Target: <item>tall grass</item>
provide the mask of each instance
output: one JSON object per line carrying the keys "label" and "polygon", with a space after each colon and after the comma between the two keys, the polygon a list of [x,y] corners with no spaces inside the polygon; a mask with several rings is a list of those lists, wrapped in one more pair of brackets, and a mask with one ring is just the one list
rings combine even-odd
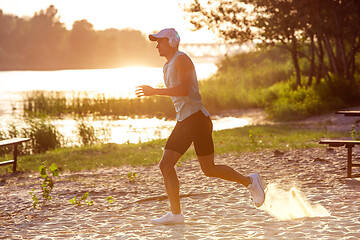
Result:
{"label": "tall grass", "polygon": [[[147,166],[157,164],[161,158],[166,139],[161,139],[139,144],[105,144],[79,147],[55,149],[42,154],[21,156],[19,159],[19,171],[37,171],[39,165],[46,161],[49,164],[55,163],[62,171],[74,171],[87,170],[108,167],[119,167],[123,165],[142,166]],[[251,126],[214,132],[215,154],[231,153],[235,154],[240,153],[273,149],[283,150],[296,148],[323,147],[318,144],[318,140],[323,137],[336,137],[343,136],[345,133],[335,132],[328,132],[325,126],[321,126],[317,129],[311,129],[302,128],[298,125],[283,125]],[[191,148],[181,159],[179,165],[183,161],[196,158],[195,151]]]}
{"label": "tall grass", "polygon": [[[30,138],[31,140],[20,145],[18,148],[20,155],[31,154],[37,154],[67,146],[67,141],[63,135],[59,131],[56,126],[51,123],[51,119],[45,117],[37,118],[27,117],[23,119],[26,125],[19,127],[14,123],[9,123],[7,129],[0,129],[0,140],[19,137]],[[86,146],[105,143],[108,139],[108,131],[110,130],[105,127],[103,129],[95,130],[91,123],[86,121],[82,118],[77,119],[76,130],[75,132],[80,144],[73,144],[79,146]],[[2,147],[0,150],[0,156],[3,156],[7,154],[11,154],[13,150],[12,147]]]}
{"label": "tall grass", "polygon": [[174,118],[175,114],[171,99],[163,97],[151,97],[131,99],[121,98],[107,97],[103,94],[98,94],[93,97],[89,97],[87,94],[75,93],[72,96],[66,97],[64,92],[44,91],[34,91],[26,94],[24,97],[23,109],[26,114],[38,116],[43,114],[51,116],[61,116],[67,114],[72,114],[78,116],[84,116],[88,115],[99,116],[124,116],[145,115],[163,117]]}
{"label": "tall grass", "polygon": [[[13,123],[9,123],[7,131],[2,129],[0,132],[0,140],[19,137],[30,138],[30,142],[25,142],[18,148],[19,154],[33,154],[40,153],[60,147],[63,140],[63,136],[51,122],[46,118],[25,118],[24,120],[27,126],[19,128]],[[0,156],[2,155],[11,153],[12,148],[8,147],[9,148],[0,148]]]}

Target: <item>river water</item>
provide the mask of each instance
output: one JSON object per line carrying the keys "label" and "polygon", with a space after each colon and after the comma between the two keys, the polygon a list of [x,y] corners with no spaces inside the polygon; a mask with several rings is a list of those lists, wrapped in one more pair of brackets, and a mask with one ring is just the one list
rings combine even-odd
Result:
{"label": "river water", "polygon": [[[150,67],[126,67],[128,68],[108,69],[76,70],[46,71],[6,71],[0,72],[0,130],[5,131],[9,128],[9,124],[13,123],[21,128],[26,125],[24,121],[21,117],[23,99],[26,93],[37,90],[50,91],[61,91],[73,96],[78,92],[85,93],[89,96],[99,94],[103,94],[108,97],[116,97],[135,98],[135,87],[139,85],[163,86],[163,77],[162,68]],[[168,136],[176,122],[173,120],[169,120],[153,118],[134,118],[124,117],[117,120],[97,119],[88,118],[87,122],[94,127],[97,132],[104,132],[98,137],[105,138],[107,142],[122,143],[128,142],[132,143],[145,142],[150,140],[169,137]],[[257,119],[251,116],[244,117],[222,116],[212,116],[214,123],[214,130],[220,130],[245,126],[254,123]],[[51,121],[64,136],[69,145],[76,145],[78,141],[76,131],[77,120],[71,118],[51,119]],[[195,65],[198,77],[200,81],[207,78],[217,70],[216,65],[211,63],[200,63]]]}

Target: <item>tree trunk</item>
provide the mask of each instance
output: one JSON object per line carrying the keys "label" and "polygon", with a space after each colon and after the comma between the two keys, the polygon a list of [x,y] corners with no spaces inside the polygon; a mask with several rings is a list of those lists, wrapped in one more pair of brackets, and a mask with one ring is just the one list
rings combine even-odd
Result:
{"label": "tree trunk", "polygon": [[327,53],[329,59],[330,71],[336,75],[338,75],[339,74],[336,62],[335,55],[334,53],[328,37],[325,34],[323,38],[325,45],[325,46]]}
{"label": "tree trunk", "polygon": [[336,39],[336,54],[337,64],[340,76],[346,77],[348,74],[348,64],[346,60],[345,47],[343,42],[343,38],[342,36],[338,36]]}
{"label": "tree trunk", "polygon": [[360,46],[360,40],[357,41],[357,37],[355,32],[354,31],[349,52],[347,56],[346,60],[348,64],[348,75],[346,76],[352,83],[354,80],[354,76],[356,68],[355,59],[355,55],[358,50],[359,50]]}
{"label": "tree trunk", "polygon": [[297,46],[297,40],[294,34],[292,34],[291,45],[291,53],[294,66],[296,75],[296,86],[301,86],[301,80],[300,69],[298,61]]}
{"label": "tree trunk", "polygon": [[315,66],[315,54],[314,35],[310,33],[311,44],[310,47],[310,56],[311,54],[310,63],[310,67],[308,79],[307,85],[309,88],[312,84],[313,76],[314,76]]}
{"label": "tree trunk", "polygon": [[316,77],[316,84],[320,84],[321,80],[321,79],[323,76],[323,72],[325,71],[324,62],[324,53],[323,48],[322,41],[321,37],[320,40],[318,37],[319,53],[319,68],[318,73]]}

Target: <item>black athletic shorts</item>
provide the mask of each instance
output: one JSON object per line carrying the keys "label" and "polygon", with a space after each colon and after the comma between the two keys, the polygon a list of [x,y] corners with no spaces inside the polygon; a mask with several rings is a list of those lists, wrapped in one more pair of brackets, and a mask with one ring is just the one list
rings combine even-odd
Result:
{"label": "black athletic shorts", "polygon": [[165,149],[173,150],[181,154],[184,154],[190,146],[193,141],[194,146],[197,156],[206,156],[214,153],[214,146],[212,136],[213,125],[210,117],[205,116],[202,111],[198,111],[182,121],[178,121],[169,138],[165,146]]}

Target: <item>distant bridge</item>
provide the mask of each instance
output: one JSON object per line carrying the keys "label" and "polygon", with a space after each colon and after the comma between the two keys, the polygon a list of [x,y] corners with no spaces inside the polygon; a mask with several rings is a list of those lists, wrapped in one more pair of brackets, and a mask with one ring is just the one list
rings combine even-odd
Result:
{"label": "distant bridge", "polygon": [[186,52],[190,57],[195,58],[198,60],[204,60],[213,61],[218,59],[227,55],[232,55],[236,53],[249,51],[253,46],[253,43],[238,45],[240,44],[224,43],[181,43],[179,48],[181,49],[179,50]]}

